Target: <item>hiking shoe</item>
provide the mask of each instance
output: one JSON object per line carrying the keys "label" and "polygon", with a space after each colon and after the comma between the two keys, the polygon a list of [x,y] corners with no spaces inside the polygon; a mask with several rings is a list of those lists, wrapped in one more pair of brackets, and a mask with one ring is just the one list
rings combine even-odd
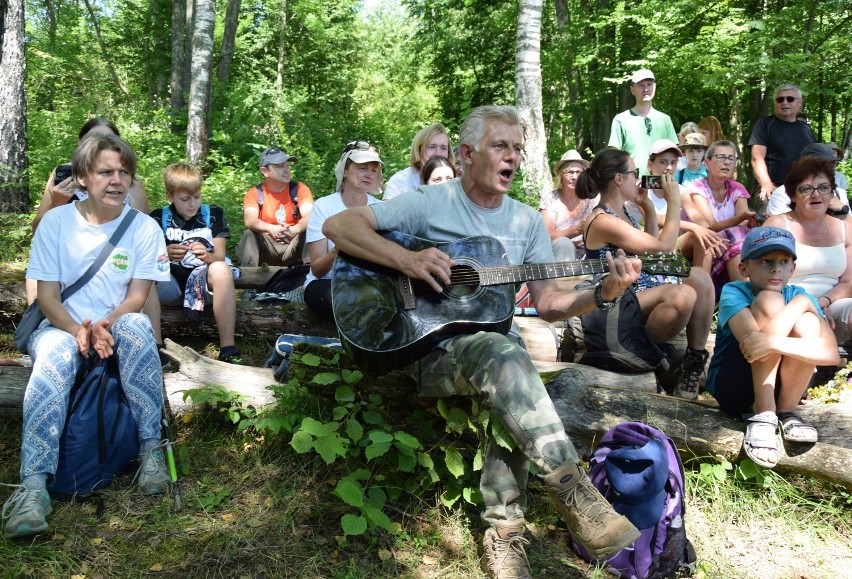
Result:
{"label": "hiking shoe", "polygon": [[489,576],[495,579],[522,579],[533,578],[531,573],[525,550],[525,546],[529,545],[529,541],[523,537],[525,529],[524,520],[498,524],[497,528],[487,528],[483,540],[484,556]]}
{"label": "hiking shoe", "polygon": [[627,518],[616,513],[610,504],[593,485],[591,481],[576,463],[566,462],[553,472],[543,477],[549,488],[549,493],[559,513],[567,525],[574,539],[583,545],[591,557],[595,559],[605,558],[618,552],[630,545],[640,536],[640,532]]}
{"label": "hiking shoe", "polygon": [[688,348],[687,349],[683,359],[683,366],[681,376],[674,390],[674,395],[678,397],[690,400],[696,400],[698,393],[701,379],[704,375],[705,367],[709,354],[706,349],[699,351]]}
{"label": "hiking shoe", "polygon": [[221,351],[217,359],[230,364],[243,365],[244,361],[240,352],[236,349],[229,351]]}
{"label": "hiking shoe", "polygon": [[140,466],[137,473],[139,490],[144,495],[154,495],[161,494],[165,492],[171,479],[166,465],[166,461],[162,449],[158,447],[154,447],[146,452],[142,457]]}
{"label": "hiking shoe", "polygon": [[38,534],[48,529],[46,518],[52,511],[49,494],[45,489],[30,490],[23,486],[19,486],[3,506],[2,517],[6,522],[5,533],[8,538],[13,539]]}

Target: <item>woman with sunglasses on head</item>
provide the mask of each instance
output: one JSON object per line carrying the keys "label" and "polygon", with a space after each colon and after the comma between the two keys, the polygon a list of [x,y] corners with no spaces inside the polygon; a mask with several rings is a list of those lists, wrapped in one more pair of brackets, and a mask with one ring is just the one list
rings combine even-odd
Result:
{"label": "woman with sunglasses on head", "polygon": [[365,206],[381,202],[370,193],[381,189],[383,163],[375,147],[364,141],[353,141],[346,145],[340,158],[335,167],[336,192],[319,199],[314,203],[306,233],[306,246],[310,261],[310,269],[304,285],[305,289],[304,299],[309,308],[315,313],[328,319],[333,319],[331,296],[331,270],[337,251],[333,243],[322,234],[322,226],[328,218],[350,208]]}
{"label": "woman with sunglasses on head", "polygon": [[388,181],[384,193],[383,200],[386,201],[404,193],[415,190],[421,185],[420,172],[424,164],[433,156],[442,156],[447,158],[451,163],[455,163],[455,159],[449,138],[445,127],[440,123],[434,123],[423,128],[416,134],[412,143],[410,155],[410,165],[392,176]]}
{"label": "woman with sunglasses on head", "polygon": [[833,329],[838,343],[848,342],[852,337],[852,221],[838,219],[827,214],[828,206],[836,185],[834,178],[834,164],[830,161],[814,156],[805,156],[794,163],[786,175],[784,186],[790,197],[790,212],[769,217],[765,224],[789,230],[795,239],[797,256],[794,273],[787,284],[800,286],[817,299],[820,306],[826,314]]}
{"label": "woman with sunglasses on head", "polygon": [[438,184],[449,181],[457,177],[456,171],[454,165],[450,162],[448,158],[441,156],[433,156],[423,166],[420,173],[421,184],[428,185]]}
{"label": "woman with sunglasses on head", "polygon": [[[598,152],[587,170],[578,177],[576,188],[579,199],[591,199],[600,194],[600,202],[585,223],[584,237],[587,259],[598,259],[608,251],[613,253],[622,248],[628,254],[641,255],[648,253],[675,251],[680,227],[681,195],[679,187],[671,174],[661,175],[662,186],[667,203],[665,224],[659,228],[655,208],[646,189],[640,188],[638,180],[639,174],[631,157],[625,151],[609,148]],[[697,398],[699,384],[708,355],[705,347],[711,324],[714,306],[713,287],[707,273],[702,268],[693,268],[683,284],[670,283],[646,272],[642,273],[634,286],[641,310],[645,328],[657,344],[664,344],[686,327],[687,345],[681,378],[675,388],[675,395],[691,399]],[[644,212],[644,231],[625,209],[625,203],[633,201]]]}
{"label": "woman with sunglasses on head", "polygon": [[743,276],[739,269],[741,245],[749,229],[757,224],[755,220],[755,212],[748,208],[749,194],[743,185],[733,179],[736,168],[737,156],[735,144],[728,141],[716,141],[708,147],[704,162],[708,171],[708,176],[691,182],[687,187],[687,193],[691,202],[683,205],[689,220],[724,236],[727,240],[727,247],[721,255],[714,257],[710,273],[717,283],[728,281],[743,281]]}

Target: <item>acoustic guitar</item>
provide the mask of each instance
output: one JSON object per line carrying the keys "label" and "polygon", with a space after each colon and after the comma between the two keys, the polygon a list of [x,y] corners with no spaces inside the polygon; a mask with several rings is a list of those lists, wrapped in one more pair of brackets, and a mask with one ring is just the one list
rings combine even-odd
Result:
{"label": "acoustic guitar", "polygon": [[[395,270],[339,252],[333,265],[331,287],[334,317],[344,348],[359,366],[370,371],[392,370],[422,358],[439,342],[451,336],[487,331],[506,333],[510,329],[514,312],[515,284],[536,280],[596,274],[608,271],[607,260],[584,260],[534,264],[510,265],[505,248],[499,240],[485,236],[469,237],[450,242],[435,242],[398,232],[382,231],[380,235],[410,250],[418,251],[434,247],[449,255],[456,263],[451,272],[451,283],[438,293],[424,281],[410,278]],[[654,274],[684,277],[689,275],[690,265],[681,254],[654,254],[640,257],[643,271]]]}

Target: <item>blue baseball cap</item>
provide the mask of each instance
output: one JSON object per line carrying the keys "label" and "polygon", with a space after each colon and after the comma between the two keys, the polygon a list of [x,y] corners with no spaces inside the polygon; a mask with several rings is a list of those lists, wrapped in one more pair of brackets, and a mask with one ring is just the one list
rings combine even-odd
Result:
{"label": "blue baseball cap", "polygon": [[795,239],[789,231],[781,228],[770,226],[763,226],[751,229],[742,243],[741,260],[757,258],[773,250],[780,250],[791,254],[794,260],[796,260]]}
{"label": "blue baseball cap", "polygon": [[665,487],[669,473],[669,461],[665,445],[659,440],[651,438],[644,446],[627,446],[612,450],[607,456],[605,462],[608,482],[614,492],[611,501],[614,510],[625,516],[640,530],[655,526],[661,517],[666,499]]}

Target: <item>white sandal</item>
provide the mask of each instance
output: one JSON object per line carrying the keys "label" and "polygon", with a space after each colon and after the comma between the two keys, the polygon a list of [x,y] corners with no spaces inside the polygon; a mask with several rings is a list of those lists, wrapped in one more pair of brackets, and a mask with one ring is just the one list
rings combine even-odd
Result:
{"label": "white sandal", "polygon": [[[778,439],[776,434],[778,422],[778,418],[773,411],[766,411],[755,415],[748,419],[748,423],[743,443],[743,449],[748,457],[756,464],[765,468],[770,469],[774,468],[777,464],[778,452]],[[767,449],[775,452],[776,456],[775,462],[770,462],[758,458],[755,451],[759,449]]]}

